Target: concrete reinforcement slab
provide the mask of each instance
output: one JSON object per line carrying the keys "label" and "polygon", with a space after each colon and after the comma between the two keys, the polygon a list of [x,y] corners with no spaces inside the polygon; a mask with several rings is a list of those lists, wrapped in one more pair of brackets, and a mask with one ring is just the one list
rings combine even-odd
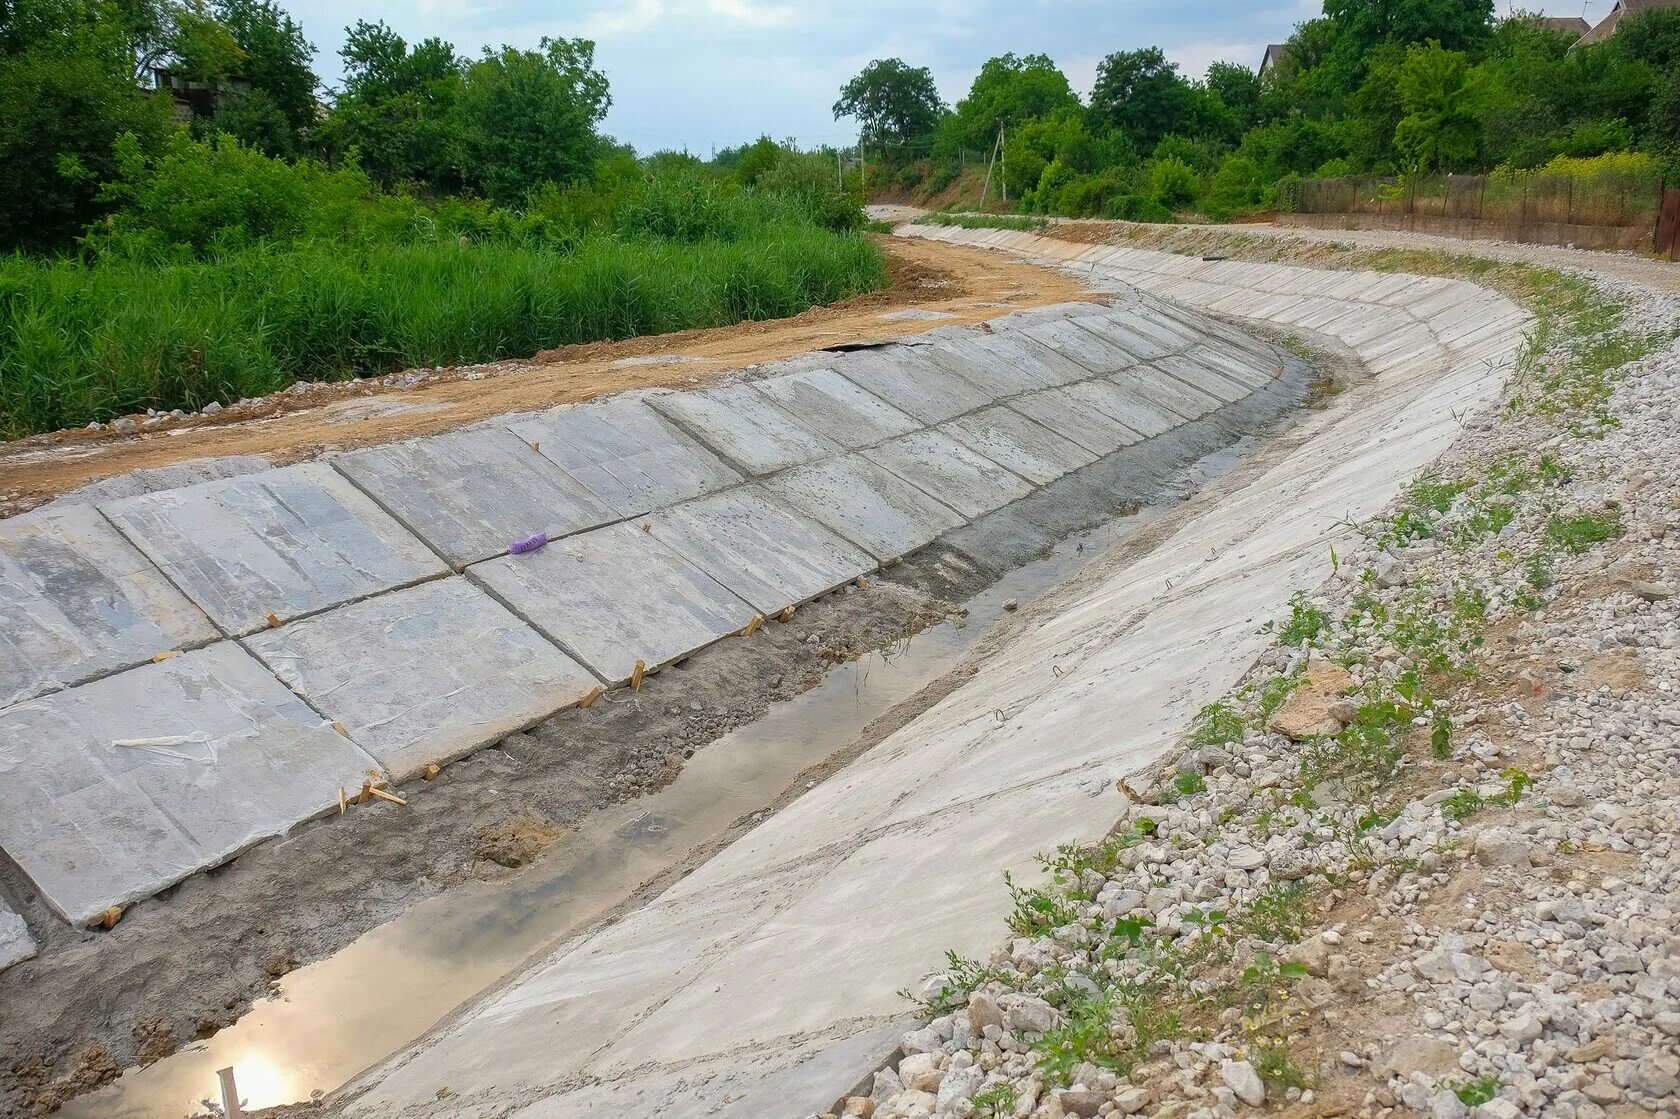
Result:
{"label": "concrete reinforcement slab", "polygon": [[921,426],[915,419],[851,382],[831,368],[806,368],[754,382],[752,387],[766,395],[805,425],[843,447],[855,449],[916,430]]}
{"label": "concrete reinforcement slab", "polygon": [[1013,472],[963,445],[948,435],[937,431],[923,431],[894,440],[863,452],[870,460],[908,481],[967,518],[972,518],[1007,504],[1033,491],[1033,485]]}
{"label": "concrete reinforcement slab", "polygon": [[834,457],[809,466],[779,473],[766,484],[788,505],[867,550],[880,562],[890,562],[933,541],[942,533],[964,523],[964,519],[947,506],[859,454]]}
{"label": "concrete reinforcement slab", "polygon": [[269,612],[283,621],[447,572],[446,564],[325,462],[305,464],[116,501],[102,509],[222,630],[238,636],[266,626]]}
{"label": "concrete reinforcement slab", "polygon": [[697,566],[767,617],[827,592],[875,568],[876,562],[865,552],[814,521],[788,508],[758,486],[748,485],[692,501],[650,517],[652,535]]}
{"label": "concrete reinforcement slab", "polygon": [[36,956],[36,944],[24,920],[8,906],[4,898],[0,898],[0,971]]}
{"label": "concrete reinforcement slab", "polygon": [[370,449],[334,459],[332,464],[456,568],[505,552],[511,542],[544,530],[552,536],[566,535],[618,519],[614,511],[511,431],[500,427],[479,427]]}
{"label": "concrete reinforcement slab", "polygon": [[484,592],[459,576],[422,584],[341,607],[246,639],[246,645],[283,681],[328,718],[337,721],[398,782],[420,775],[429,764],[451,762],[578,701],[598,684],[593,676]]}
{"label": "concrete reinforcement slab", "polygon": [[16,861],[59,914],[76,925],[89,922],[108,908],[141,899],[335,806],[340,787],[359,788],[375,760],[335,731],[236,643],[224,641],[0,711],[0,847]]}
{"label": "concrete reinforcement slab", "polygon": [[632,517],[739,483],[743,476],[651,408],[641,394],[627,394],[602,401],[568,406],[509,424],[511,431],[582,484],[588,491],[622,517]]}
{"label": "concrete reinforcement slab", "polygon": [[1054,431],[1098,456],[1106,455],[1140,441],[1143,436],[1094,405],[1086,381],[1017,397],[1007,405],[1048,429]]}
{"label": "concrete reinforcement slab", "polygon": [[951,436],[972,450],[1024,477],[1036,485],[1044,485],[1095,460],[1095,454],[1010,408],[1001,405],[981,410],[942,424],[939,430]]}
{"label": "concrete reinforcement slab", "polygon": [[837,451],[840,445],[806,425],[752,385],[742,384],[688,392],[650,395],[650,403],[731,464],[748,473],[758,475],[801,464]]}
{"label": "concrete reinforcement slab", "polygon": [[620,524],[552,542],[535,552],[496,559],[476,565],[467,573],[609,684],[620,684],[631,676],[637,659],[652,671],[746,627],[755,611],[698,567],[679,556],[637,525]]}
{"label": "concrete reinforcement slab", "polygon": [[942,367],[918,346],[895,344],[837,354],[835,368],[851,381],[924,424],[935,424],[990,403],[992,399],[985,391]]}
{"label": "concrete reinforcement slab", "polygon": [[0,706],[147,661],[156,653],[206,643],[219,636],[207,618],[90,505],[68,505],[45,508],[0,522]]}

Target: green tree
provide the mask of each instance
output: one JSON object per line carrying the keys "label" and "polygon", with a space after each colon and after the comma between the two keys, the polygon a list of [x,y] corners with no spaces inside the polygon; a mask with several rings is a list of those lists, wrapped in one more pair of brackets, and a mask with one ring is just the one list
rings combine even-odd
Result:
{"label": "green tree", "polygon": [[1255,71],[1236,63],[1217,61],[1209,65],[1204,85],[1233,117],[1241,132],[1257,123],[1260,109],[1261,83]]}
{"label": "green tree", "polygon": [[98,0],[8,0],[0,9],[0,166],[0,249],[50,250],[64,246],[103,211],[98,184],[116,172],[115,141],[126,132],[135,135],[137,145],[151,151],[161,146],[173,127],[168,100],[146,96],[135,82],[132,31],[118,6]]}
{"label": "green tree", "polygon": [[341,53],[345,71],[344,86],[321,130],[320,139],[326,150],[343,155],[355,149],[361,167],[377,180],[388,185],[403,180],[423,182],[444,191],[460,188],[458,120],[453,110],[460,94],[462,64],[451,44],[433,37],[411,46],[385,24],[360,21],[348,29]]}
{"label": "green tree", "polygon": [[1399,91],[1405,114],[1395,131],[1394,144],[1413,170],[1426,171],[1465,163],[1476,156],[1481,135],[1480,116],[1482,85],[1464,53],[1445,49],[1438,41],[1410,48],[1399,73]]}
{"label": "green tree", "polygon": [[594,68],[594,43],[585,39],[542,39],[538,51],[523,51],[504,46],[499,52],[488,51],[466,69],[458,103],[463,176],[468,184],[501,203],[519,203],[534,189],[549,182],[565,185],[587,178],[602,146],[596,129],[611,103],[607,77]]}
{"label": "green tree", "polygon": [[1095,116],[1126,136],[1141,149],[1151,148],[1170,132],[1180,131],[1193,114],[1192,88],[1158,47],[1109,54],[1099,65],[1091,100],[1091,111]]}
{"label": "green tree", "polygon": [[1064,110],[1079,108],[1079,102],[1066,77],[1045,54],[1020,57],[1008,52],[984,63],[967,96],[956,105],[954,125],[957,143],[973,149],[989,149],[1000,123],[1012,128],[1029,120],[1047,117]]}
{"label": "green tree", "polygon": [[881,151],[889,163],[907,161],[911,155],[910,146],[932,134],[945,111],[929,68],[911,68],[899,58],[872,61],[843,86],[832,110],[835,120],[853,116],[859,123],[861,144]]}
{"label": "green tree", "polygon": [[243,56],[229,72],[263,95],[240,112],[231,114],[225,122],[229,130],[253,124],[259,134],[251,136],[234,135],[249,143],[260,144],[282,118],[289,133],[284,151],[297,150],[317,119],[317,77],[311,67],[314,49],[304,36],[301,27],[272,0],[215,0],[210,11],[227,31]]}
{"label": "green tree", "polygon": [[783,148],[766,135],[743,148],[734,162],[736,177],[744,185],[755,185],[762,176],[776,165],[783,153]]}

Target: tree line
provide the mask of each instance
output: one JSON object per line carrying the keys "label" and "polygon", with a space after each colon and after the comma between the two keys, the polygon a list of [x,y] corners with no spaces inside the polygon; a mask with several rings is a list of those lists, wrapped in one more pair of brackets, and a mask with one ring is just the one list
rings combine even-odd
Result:
{"label": "tree line", "polygon": [[1542,17],[1520,13],[1496,18],[1492,0],[1325,0],[1322,17],[1298,24],[1265,74],[1235,62],[1215,62],[1200,79],[1185,77],[1157,46],[1116,52],[1101,61],[1093,88],[1082,99],[1049,56],[1006,54],[988,60],[956,106],[943,104],[930,70],[894,58],[872,62],[842,88],[833,115],[859,121],[860,143],[876,162],[873,187],[911,190],[926,198],[950,186],[976,153],[989,165],[1000,134],[1004,139],[996,166],[1011,199],[1028,212],[1157,220],[1192,209],[1218,216],[1273,207],[1292,179],[1530,169],[1551,165],[1680,181],[1680,8],[1652,10],[1622,19],[1613,37],[1590,44]]}

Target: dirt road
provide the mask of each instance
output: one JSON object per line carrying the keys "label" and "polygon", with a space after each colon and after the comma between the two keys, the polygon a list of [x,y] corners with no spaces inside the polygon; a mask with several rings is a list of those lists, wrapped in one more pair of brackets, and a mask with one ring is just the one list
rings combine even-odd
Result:
{"label": "dirt road", "polygon": [[[1020,309],[1092,297],[1068,276],[981,250],[914,239],[883,238],[893,278],[890,288],[788,318],[545,351],[528,360],[427,373],[422,383],[402,388],[402,377],[316,385],[297,393],[283,392],[209,416],[183,419],[136,435],[86,429],[57,432],[0,445],[0,515],[12,515],[87,483],[126,472],[212,456],[262,454],[278,464],[309,458],[325,450],[384,443],[437,432],[498,414],[541,409],[635,388],[664,386],[685,387],[719,378],[739,368],[845,342],[910,335],[937,327],[978,322]],[[896,319],[883,317],[904,309],[940,313],[942,317]]]}

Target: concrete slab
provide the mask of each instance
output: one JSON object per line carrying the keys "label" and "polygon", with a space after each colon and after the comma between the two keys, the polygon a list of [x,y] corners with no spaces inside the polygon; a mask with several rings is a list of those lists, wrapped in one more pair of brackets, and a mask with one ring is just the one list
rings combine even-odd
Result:
{"label": "concrete slab", "polygon": [[239,636],[266,627],[269,612],[283,621],[448,572],[444,562],[326,463],[306,464],[121,500],[101,507],[129,538],[226,632]]}
{"label": "concrete slab", "polygon": [[502,427],[477,427],[432,437],[372,448],[330,460],[338,469],[456,568],[506,552],[510,543],[544,530],[552,537],[567,535],[619,519],[615,511],[514,433]]}
{"label": "concrete slab", "polygon": [[156,653],[207,643],[219,636],[209,620],[90,505],[47,507],[0,522],[0,707],[147,661]]}
{"label": "concrete slab", "polygon": [[1091,390],[1083,387],[1086,381],[1072,385],[1023,396],[1010,401],[1008,406],[1048,429],[1053,430],[1098,456],[1106,455],[1144,439],[1144,434],[1121,423],[1106,412],[1095,407],[1090,398]]}
{"label": "concrete slab", "polygon": [[633,517],[739,483],[743,476],[650,407],[641,394],[625,394],[602,401],[565,407],[509,424],[509,430],[564,470],[621,517]]}
{"label": "concrete slab", "polygon": [[23,919],[8,906],[4,898],[0,898],[0,972],[20,962],[33,958],[37,952],[36,943]]}
{"label": "concrete slab", "polygon": [[860,455],[852,453],[780,473],[768,481],[769,488],[788,505],[870,552],[879,562],[891,562],[931,542],[942,533],[965,523],[963,517],[921,490]]}
{"label": "concrete slab", "polygon": [[1000,405],[978,411],[948,422],[938,429],[975,451],[1038,485],[1044,485],[1095,460],[1095,454],[1016,411]]}
{"label": "concrete slab", "polygon": [[779,503],[763,487],[747,485],[689,502],[650,517],[652,534],[767,617],[836,588],[875,568],[876,563],[868,554],[816,522]]}
{"label": "concrete slab", "polygon": [[808,462],[836,451],[840,445],[806,425],[752,385],[741,384],[687,392],[651,395],[648,402],[734,467],[747,474],[760,475]]}
{"label": "concrete slab", "polygon": [[891,345],[848,352],[837,356],[835,367],[846,378],[924,424],[938,423],[992,402],[992,398],[982,389],[941,367],[917,346]]}
{"label": "concrete slab", "polygon": [[1093,332],[1079,325],[1080,320],[1063,319],[1033,324],[1023,328],[1023,332],[1058,353],[1076,362],[1087,369],[1094,375],[1108,374],[1135,365],[1138,359],[1133,355],[1110,344]]}
{"label": "concrete slab", "polygon": [[856,385],[830,367],[802,369],[753,382],[753,386],[804,424],[841,446],[852,449],[869,445],[918,429],[921,425],[917,420]]}
{"label": "concrete slab", "polygon": [[1032,339],[1016,331],[997,330],[993,333],[971,333],[967,340],[968,347],[978,354],[985,354],[1015,372],[1023,383],[1015,392],[1032,391],[1032,386],[1024,382],[1031,381],[1041,387],[1053,387],[1081,379],[1089,375],[1087,370],[1055,354]]}
{"label": "concrete slab", "polygon": [[1168,429],[1199,418],[1219,408],[1222,402],[1151,366],[1140,366],[1090,384],[1103,386],[1092,397],[1094,404],[1121,421],[1141,431],[1148,431],[1156,423]]}
{"label": "concrete slab", "polygon": [[1152,363],[1153,368],[1168,374],[1181,382],[1221,403],[1230,403],[1247,395],[1253,388],[1240,383],[1189,354],[1168,355]]}
{"label": "concrete slab", "polygon": [[[921,348],[947,370],[953,372],[986,393],[994,400],[1001,400],[1021,393],[1051,387],[1060,382],[1041,364],[1026,359],[1024,339],[1010,335],[980,335],[969,329],[948,328],[944,331],[936,331]],[[991,348],[976,344],[979,337],[992,338]]]}
{"label": "concrete slab", "polygon": [[20,865],[55,911],[73,924],[87,924],[109,907],[142,899],[336,806],[340,788],[356,789],[377,764],[361,748],[335,731],[235,642],[225,641],[0,711],[0,846]]}
{"label": "concrete slab", "polygon": [[354,739],[399,782],[419,776],[428,765],[452,762],[575,703],[597,686],[596,678],[476,586],[457,576],[415,586],[344,606],[246,639],[246,645],[283,681],[328,718],[340,722]]}
{"label": "concrete slab", "polygon": [[909,482],[967,518],[972,518],[1005,505],[1031,492],[1032,484],[1006,468],[959,443],[949,435],[936,431],[924,431],[899,438],[864,452],[870,460]]}
{"label": "concrete slab", "polygon": [[492,560],[473,566],[467,574],[608,684],[626,682],[639,658],[650,672],[746,627],[755,611],[706,573],[665,546],[638,525],[619,524],[553,542],[535,552]]}

